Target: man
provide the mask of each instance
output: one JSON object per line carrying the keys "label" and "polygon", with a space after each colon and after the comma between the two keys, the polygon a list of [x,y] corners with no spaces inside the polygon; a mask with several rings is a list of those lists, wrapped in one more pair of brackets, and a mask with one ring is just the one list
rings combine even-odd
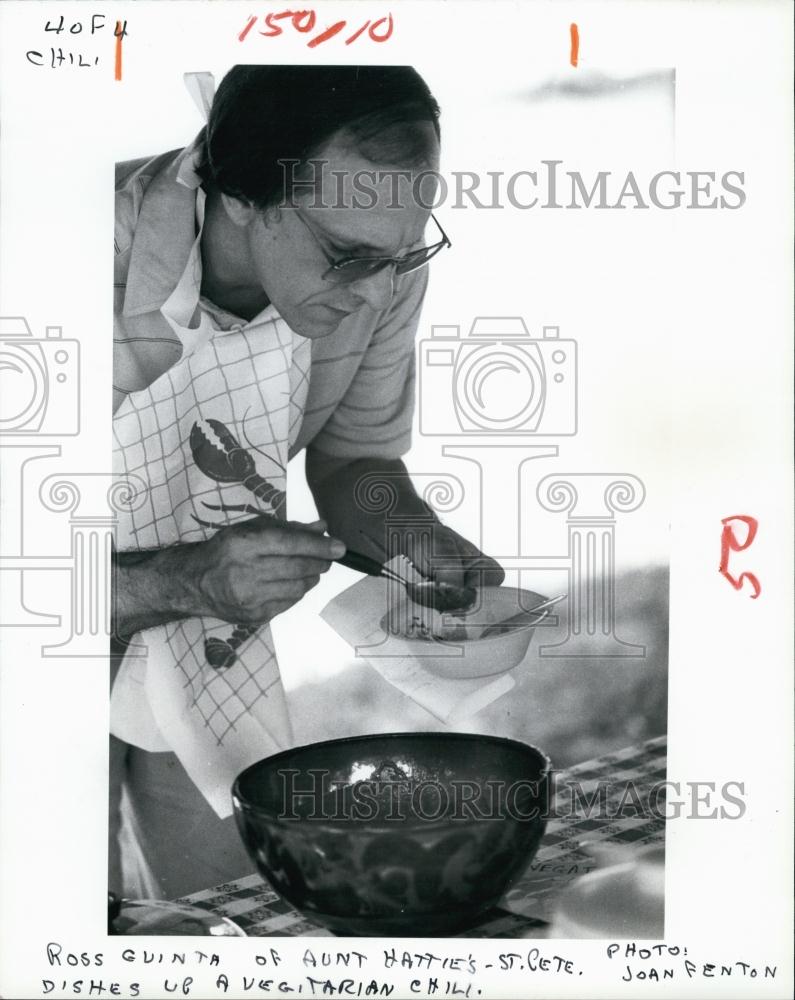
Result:
{"label": "man", "polygon": [[[126,817],[139,852],[138,893],[176,896],[235,876],[249,867],[228,814],[231,777],[248,763],[290,744],[291,735],[268,622],[301,599],[346,547],[384,561],[398,553],[384,538],[384,506],[366,499],[387,492],[394,510],[428,520],[429,510],[416,494],[400,457],[409,449],[414,387],[414,338],[427,280],[426,263],[450,243],[440,228],[429,245],[424,240],[439,150],[438,107],[422,79],[408,67],[259,67],[236,67],[225,77],[213,102],[207,127],[189,149],[119,167],[117,182],[114,395],[117,472],[141,487],[140,503],[120,522],[115,561],[115,634],[131,641],[112,696],[111,887],[130,893],[134,872],[123,887],[117,843],[122,785],[127,795]],[[435,522],[432,551],[407,552],[423,573],[462,587],[502,580],[501,568],[455,532]],[[308,525],[285,520],[284,466],[301,449],[306,449],[306,476],[322,520]]]}

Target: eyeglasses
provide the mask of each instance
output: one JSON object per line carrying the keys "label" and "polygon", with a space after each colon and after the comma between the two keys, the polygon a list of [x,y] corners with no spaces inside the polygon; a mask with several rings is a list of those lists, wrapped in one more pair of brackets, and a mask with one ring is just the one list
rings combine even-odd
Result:
{"label": "eyeglasses", "polygon": [[435,216],[431,215],[443,238],[434,244],[411,251],[400,257],[390,256],[350,257],[336,260],[328,254],[313,229],[303,216],[300,210],[295,209],[295,213],[314,239],[330,266],[321,276],[323,280],[339,283],[351,283],[370,276],[394,264],[396,274],[401,275],[409,273],[423,267],[441,250],[452,245],[449,239]]}

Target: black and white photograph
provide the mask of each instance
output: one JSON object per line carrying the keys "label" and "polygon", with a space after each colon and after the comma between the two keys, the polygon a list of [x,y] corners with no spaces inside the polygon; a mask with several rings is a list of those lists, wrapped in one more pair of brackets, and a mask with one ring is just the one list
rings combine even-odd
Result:
{"label": "black and white photograph", "polygon": [[[0,110],[0,500],[0,667],[2,731],[0,862],[8,892],[0,914],[2,995],[391,996],[787,996],[791,983],[791,794],[791,552],[792,182],[787,4],[320,2],[309,8],[141,1],[116,4],[4,2]],[[741,80],[724,53],[746,45]],[[769,57],[747,47],[753,32]]]}
{"label": "black and white photograph", "polygon": [[[120,666],[112,668],[109,887],[116,899],[193,899],[222,919],[246,898],[262,930],[305,934],[318,927],[345,934],[440,934],[479,926],[484,934],[549,927],[547,902],[566,871],[604,881],[594,929],[629,936],[662,935],[668,576],[664,562],[621,568],[616,559],[618,518],[642,505],[645,487],[637,476],[586,471],[544,476],[578,426],[578,344],[551,324],[534,336],[522,316],[477,317],[470,327],[434,324],[415,361],[429,279],[440,262],[455,282],[457,259],[470,274],[479,251],[446,235],[466,191],[476,211],[478,173],[440,172],[443,113],[425,79],[408,66],[234,66],[215,89],[211,73],[185,79],[208,122],[188,147],[118,167],[115,205],[114,472],[131,492],[115,536],[114,615]],[[348,662],[293,688],[270,623],[295,606],[305,633],[299,664],[325,650],[329,626],[350,642]],[[572,800],[554,820],[539,863],[533,864],[551,811],[552,762],[535,742],[554,743],[559,769],[581,750],[601,776],[593,805],[575,778],[557,795]],[[552,557],[506,547],[522,528],[538,545],[528,491],[568,526],[567,543]],[[299,606],[335,562],[365,577],[333,598],[317,622]],[[412,478],[404,457],[409,453],[418,384],[423,413],[419,433],[442,447],[436,471]],[[290,517],[287,463],[301,452],[314,511],[299,521]],[[652,110],[673,105],[673,73],[624,84],[651,93]],[[519,214],[517,172],[507,178],[503,242],[507,248]],[[480,519],[476,536],[460,534],[439,513],[460,506]],[[604,901],[615,893],[599,861],[620,861],[621,901],[606,913]],[[512,96],[518,109],[558,99],[550,85]],[[566,706],[566,719],[539,721],[531,705]],[[557,691],[544,691],[544,666],[525,668],[547,654]],[[245,879],[253,862],[265,881],[259,896]],[[628,770],[641,789],[609,779]],[[456,475],[467,460],[476,476]]]}

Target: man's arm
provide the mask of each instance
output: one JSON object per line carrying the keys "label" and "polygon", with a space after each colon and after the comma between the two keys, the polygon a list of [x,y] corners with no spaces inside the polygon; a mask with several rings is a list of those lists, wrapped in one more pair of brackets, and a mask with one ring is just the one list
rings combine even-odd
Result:
{"label": "man's arm", "polygon": [[416,517],[414,537],[430,530],[431,550],[425,547],[403,553],[409,557],[423,574],[459,587],[472,587],[501,584],[505,574],[500,566],[459,534],[441,523],[433,510],[418,496],[405,465],[401,459],[367,458],[351,460],[335,458],[311,447],[306,452],[306,478],[319,512],[329,526],[329,531],[350,549],[384,562],[399,553],[386,550],[385,518],[387,513],[400,516],[408,528]]}
{"label": "man's arm", "polygon": [[178,545],[162,549],[114,554],[113,599],[113,634],[123,640],[141,630],[188,617],[215,617],[232,623],[263,624],[289,608],[317,583],[332,561],[345,553],[345,545],[327,536],[324,522],[309,524],[278,521],[267,514],[221,528],[206,541]]}
{"label": "man's arm", "polygon": [[372,458],[350,459],[333,457],[309,446],[306,453],[306,478],[320,515],[329,526],[329,531],[351,549],[380,559],[384,559],[383,535],[384,519],[383,514],[373,517],[357,495],[357,487],[373,496],[394,494],[394,506],[390,509],[405,516],[415,516],[426,521],[436,515],[418,496],[405,465],[401,459]]}
{"label": "man's arm", "polygon": [[[306,477],[319,512],[327,521],[331,532],[353,550],[384,562],[397,553],[386,551],[385,516],[387,512],[416,520],[420,531],[406,534],[423,535],[430,526],[433,551],[405,552],[422,573],[455,586],[477,586],[483,583],[499,585],[505,574],[495,561],[483,555],[477,547],[443,524],[417,494],[401,457],[409,449],[414,406],[415,338],[428,276],[426,268],[401,277],[393,303],[382,315],[356,373],[346,393],[306,452]],[[368,479],[357,498],[357,486],[364,477]],[[388,498],[381,511],[372,509]],[[431,563],[431,555],[439,561],[435,568]]]}
{"label": "man's arm", "polygon": [[184,619],[190,615],[192,603],[189,585],[184,569],[186,551],[191,545],[180,545],[169,548],[131,552],[115,552],[112,557],[113,595],[112,633],[124,642],[137,632],[172,621]]}

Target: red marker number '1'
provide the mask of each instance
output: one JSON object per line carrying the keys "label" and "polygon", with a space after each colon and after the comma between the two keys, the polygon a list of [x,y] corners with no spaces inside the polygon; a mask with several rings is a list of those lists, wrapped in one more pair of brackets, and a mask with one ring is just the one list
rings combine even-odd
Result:
{"label": "red marker number '1'", "polygon": [[[743,551],[751,546],[756,535],[758,524],[757,520],[752,517],[743,515],[733,515],[722,520],[723,529],[721,539],[721,551],[720,572],[731,584],[737,590],[741,590],[745,581],[749,581],[754,590],[751,599],[757,598],[761,592],[761,586],[758,579],[752,572],[742,572],[738,578],[733,577],[728,568],[730,553]],[[740,521],[747,527],[747,534],[744,541],[739,541],[730,522]]]}

